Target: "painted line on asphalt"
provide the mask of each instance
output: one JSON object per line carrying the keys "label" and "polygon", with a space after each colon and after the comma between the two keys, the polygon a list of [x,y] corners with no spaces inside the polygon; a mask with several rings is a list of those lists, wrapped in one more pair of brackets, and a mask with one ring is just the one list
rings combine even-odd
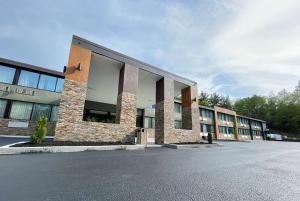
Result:
{"label": "painted line on asphalt", "polygon": [[[15,138],[30,138],[30,136],[15,135],[0,135],[0,137]],[[49,139],[53,139],[55,137],[53,136],[46,136],[45,138]]]}

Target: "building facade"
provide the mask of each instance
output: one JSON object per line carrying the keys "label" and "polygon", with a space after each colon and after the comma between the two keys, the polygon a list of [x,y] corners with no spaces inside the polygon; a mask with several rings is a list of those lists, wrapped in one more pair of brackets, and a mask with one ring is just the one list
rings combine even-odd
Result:
{"label": "building facade", "polygon": [[5,135],[30,135],[35,128],[38,117],[42,115],[47,117],[49,121],[47,126],[49,135],[54,135],[56,122],[58,118],[58,113],[61,94],[63,89],[64,79],[63,73],[58,72],[35,66],[10,60],[6,59],[0,58],[0,134]]}
{"label": "building facade", "polygon": [[110,141],[133,142],[141,127],[146,131],[150,142],[159,144],[189,142],[200,142],[210,131],[215,139],[234,140],[255,140],[262,139],[266,128],[265,122],[238,115],[233,111],[218,107],[210,108],[198,105],[197,83],[145,63],[86,40],[73,35],[68,64],[63,73],[5,59],[0,59],[0,134],[11,135],[31,135],[37,119],[41,114],[49,119],[48,128],[50,135],[55,135],[55,140],[62,141]]}

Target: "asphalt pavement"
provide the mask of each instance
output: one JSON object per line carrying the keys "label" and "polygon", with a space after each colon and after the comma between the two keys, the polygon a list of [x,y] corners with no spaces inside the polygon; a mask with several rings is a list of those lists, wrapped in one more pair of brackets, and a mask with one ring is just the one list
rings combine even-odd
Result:
{"label": "asphalt pavement", "polygon": [[251,143],[233,142],[223,142],[223,147],[177,150],[166,148],[154,148],[143,151],[100,151],[73,153],[39,154],[29,154],[0,156],[0,200],[20,201],[51,200],[119,200],[137,201],[144,200],[164,200],[177,201],[191,200],[232,201],[238,200],[281,201],[300,201],[300,144],[292,142],[255,142]]}

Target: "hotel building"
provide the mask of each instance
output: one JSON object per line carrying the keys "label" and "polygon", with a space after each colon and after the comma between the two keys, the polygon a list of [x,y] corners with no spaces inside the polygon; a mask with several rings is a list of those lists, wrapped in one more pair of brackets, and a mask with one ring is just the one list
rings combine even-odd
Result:
{"label": "hotel building", "polygon": [[266,121],[259,120],[238,115],[233,111],[218,107],[210,108],[198,105],[198,83],[158,68],[73,35],[68,64],[62,73],[31,65],[5,59],[0,59],[0,135],[30,135],[33,131],[37,119],[41,114],[49,119],[48,128],[48,135],[55,135],[55,140],[66,141],[111,141],[134,142],[137,135],[145,135],[148,143],[163,144],[181,142],[198,142],[205,138],[210,131],[215,139],[230,140],[262,140],[266,131]]}

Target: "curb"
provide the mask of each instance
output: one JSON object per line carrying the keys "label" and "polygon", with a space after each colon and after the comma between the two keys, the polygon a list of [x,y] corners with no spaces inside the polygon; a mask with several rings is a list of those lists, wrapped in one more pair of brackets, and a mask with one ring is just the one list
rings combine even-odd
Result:
{"label": "curb", "polygon": [[218,143],[214,143],[212,144],[179,144],[181,145],[177,144],[165,144],[164,146],[168,148],[177,149],[185,149],[200,148],[208,148],[219,147],[223,147],[223,145]]}
{"label": "curb", "polygon": [[72,152],[93,151],[99,151],[120,150],[144,150],[146,146],[142,145],[110,145],[108,146],[59,146],[39,147],[0,147],[0,155],[18,154],[27,153],[49,153]]}

